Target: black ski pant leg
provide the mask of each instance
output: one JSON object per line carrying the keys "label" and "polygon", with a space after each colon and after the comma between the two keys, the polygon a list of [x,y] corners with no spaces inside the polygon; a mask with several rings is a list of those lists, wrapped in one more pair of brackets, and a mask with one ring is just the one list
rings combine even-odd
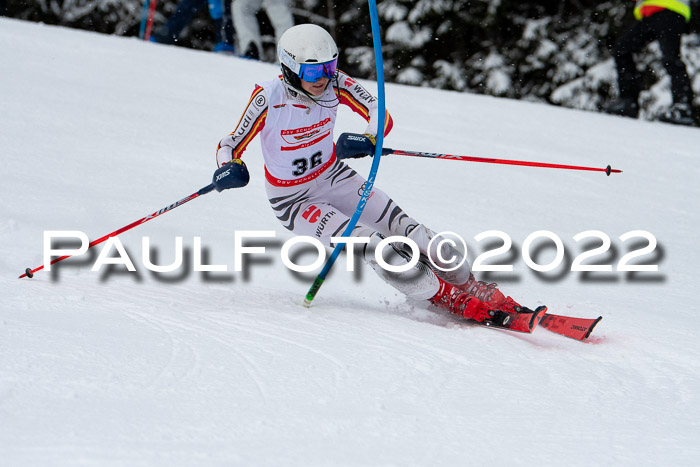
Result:
{"label": "black ski pant leg", "polygon": [[681,58],[680,48],[681,44],[681,37],[685,29],[686,23],[685,19],[682,15],[669,11],[663,11],[654,15],[649,19],[659,19],[655,27],[658,32],[658,39],[662,55],[663,64],[671,79],[671,88],[674,103],[691,103],[693,99],[691,83],[684,63]]}
{"label": "black ski pant leg", "polygon": [[227,0],[222,0],[223,2],[224,8],[222,20],[223,22],[223,41],[230,45],[233,46],[235,45],[235,30],[233,25],[232,12],[231,6],[233,1]]}
{"label": "black ski pant leg", "polygon": [[616,42],[612,51],[617,70],[619,92],[620,98],[633,100],[636,103],[640,92],[639,77],[634,60],[634,54],[638,52],[655,38],[653,30],[648,25],[645,21],[636,21],[627,31],[622,34]]}

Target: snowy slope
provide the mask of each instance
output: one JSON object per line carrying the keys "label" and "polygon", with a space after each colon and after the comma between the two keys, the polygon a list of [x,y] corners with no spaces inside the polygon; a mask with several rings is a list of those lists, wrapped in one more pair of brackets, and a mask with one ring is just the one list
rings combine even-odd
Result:
{"label": "snowy slope", "polygon": [[[406,211],[434,229],[456,231],[468,241],[471,258],[499,243],[473,239],[481,232],[500,229],[513,239],[511,251],[492,260],[515,265],[512,273],[491,274],[506,292],[528,306],[546,303],[552,312],[584,317],[605,316],[589,342],[581,343],[541,330],[529,336],[485,329],[406,300],[364,267],[350,274],[340,259],[310,310],[299,305],[316,273],[293,274],[280,262],[280,245],[291,236],[279,226],[265,198],[259,142],[253,142],[245,155],[253,177],[247,188],[205,195],[120,236],[138,272],[118,268],[89,271],[97,256],[66,261],[52,272],[17,280],[25,268],[42,265],[44,230],[82,230],[93,240],[185,197],[211,181],[217,141],[234,128],[255,82],[275,75],[277,67],[212,54],[0,18],[0,249],[0,458],[3,466],[90,465],[528,465],[698,465],[700,461],[700,342],[695,333],[700,184],[699,130],[474,95],[388,85],[386,102],[397,124],[385,144],[394,148],[624,169],[619,175],[396,157],[383,158],[377,181]],[[601,243],[572,237],[590,229],[609,235],[612,249],[596,259],[615,268],[622,255],[647,243],[639,239],[622,242],[618,236],[637,229],[651,232],[659,246],[637,262],[660,265],[658,273],[585,273],[568,271],[574,256]],[[541,229],[560,236],[566,249],[565,265],[549,273],[535,273],[520,256],[526,236]],[[277,237],[255,243],[268,248],[241,272],[234,272],[234,231],[273,230]],[[152,273],[143,266],[141,240],[147,235],[161,265],[175,259],[175,237],[182,237],[186,262],[174,273]],[[192,272],[194,237],[201,237],[206,263],[227,265],[228,273]],[[361,131],[365,122],[342,109],[337,131]],[[542,265],[552,260],[555,250],[545,247],[535,256]],[[359,160],[351,165],[367,175],[371,161]]]}

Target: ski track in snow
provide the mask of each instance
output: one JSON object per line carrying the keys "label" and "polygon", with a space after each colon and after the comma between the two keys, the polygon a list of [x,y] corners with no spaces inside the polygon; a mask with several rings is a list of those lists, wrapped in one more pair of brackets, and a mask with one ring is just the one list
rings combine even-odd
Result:
{"label": "ski track in snow", "polygon": [[[479,232],[498,229],[512,236],[515,254],[498,257],[516,266],[501,282],[502,289],[526,305],[548,304],[550,312],[583,317],[605,316],[589,341],[581,343],[542,330],[526,335],[480,327],[403,297],[363,267],[357,274],[346,272],[342,255],[310,310],[300,305],[314,275],[292,275],[279,260],[279,245],[290,236],[280,228],[265,199],[259,143],[254,140],[245,154],[253,178],[247,188],[198,198],[119,237],[139,271],[131,274],[119,267],[91,273],[95,257],[69,260],[31,279],[16,280],[25,267],[41,265],[44,230],[83,230],[92,240],[181,199],[210,182],[216,144],[236,123],[256,82],[274,77],[275,66],[179,48],[0,18],[3,71],[0,75],[0,177],[0,295],[0,456],[3,466],[90,465],[188,465],[325,466],[329,465],[692,466],[700,464],[700,346],[694,330],[700,173],[697,156],[700,131],[530,103],[388,84],[387,105],[397,125],[385,144],[392,148],[618,168],[625,173],[608,177],[598,174],[392,157],[383,159],[377,181],[409,213],[436,230],[452,230],[466,237],[473,261]],[[628,247],[617,238],[627,231],[645,230],[655,234],[660,246],[645,260],[659,262],[660,272],[634,280],[619,271],[587,277],[566,272],[556,279],[528,270],[517,252],[532,231],[548,229],[563,238],[570,259],[580,252],[572,236],[592,228],[608,233],[615,247],[601,261],[615,265]],[[275,230],[266,259],[252,261],[250,271],[207,274],[181,272],[165,277],[146,270],[141,262],[141,237],[148,235],[162,265],[173,260],[174,237],[184,237],[186,267],[191,268],[193,237],[201,237],[210,263],[232,266],[234,230]],[[340,109],[337,132],[362,130],[365,124],[345,109]],[[367,174],[371,160],[351,161],[358,172]]]}

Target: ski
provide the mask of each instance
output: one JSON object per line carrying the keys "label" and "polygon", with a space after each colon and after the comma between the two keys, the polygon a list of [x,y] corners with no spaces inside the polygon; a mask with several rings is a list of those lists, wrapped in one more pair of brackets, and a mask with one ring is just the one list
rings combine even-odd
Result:
{"label": "ski", "polygon": [[485,321],[481,323],[488,327],[501,328],[524,333],[532,333],[544,317],[547,311],[546,306],[539,306],[534,311],[523,307],[520,312],[509,313],[498,310],[493,318]]}
{"label": "ski", "polygon": [[572,317],[554,314],[544,313],[539,321],[539,326],[550,331],[570,338],[582,341],[588,338],[595,327],[602,318],[602,315],[594,319]]}

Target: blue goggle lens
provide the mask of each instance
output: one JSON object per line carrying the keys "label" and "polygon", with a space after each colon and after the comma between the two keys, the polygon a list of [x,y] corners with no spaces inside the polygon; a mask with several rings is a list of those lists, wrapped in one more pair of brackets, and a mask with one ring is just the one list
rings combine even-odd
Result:
{"label": "blue goggle lens", "polygon": [[324,77],[331,79],[335,75],[337,64],[337,59],[329,62],[317,64],[301,64],[299,73],[299,77],[303,80],[309,82],[315,82]]}

